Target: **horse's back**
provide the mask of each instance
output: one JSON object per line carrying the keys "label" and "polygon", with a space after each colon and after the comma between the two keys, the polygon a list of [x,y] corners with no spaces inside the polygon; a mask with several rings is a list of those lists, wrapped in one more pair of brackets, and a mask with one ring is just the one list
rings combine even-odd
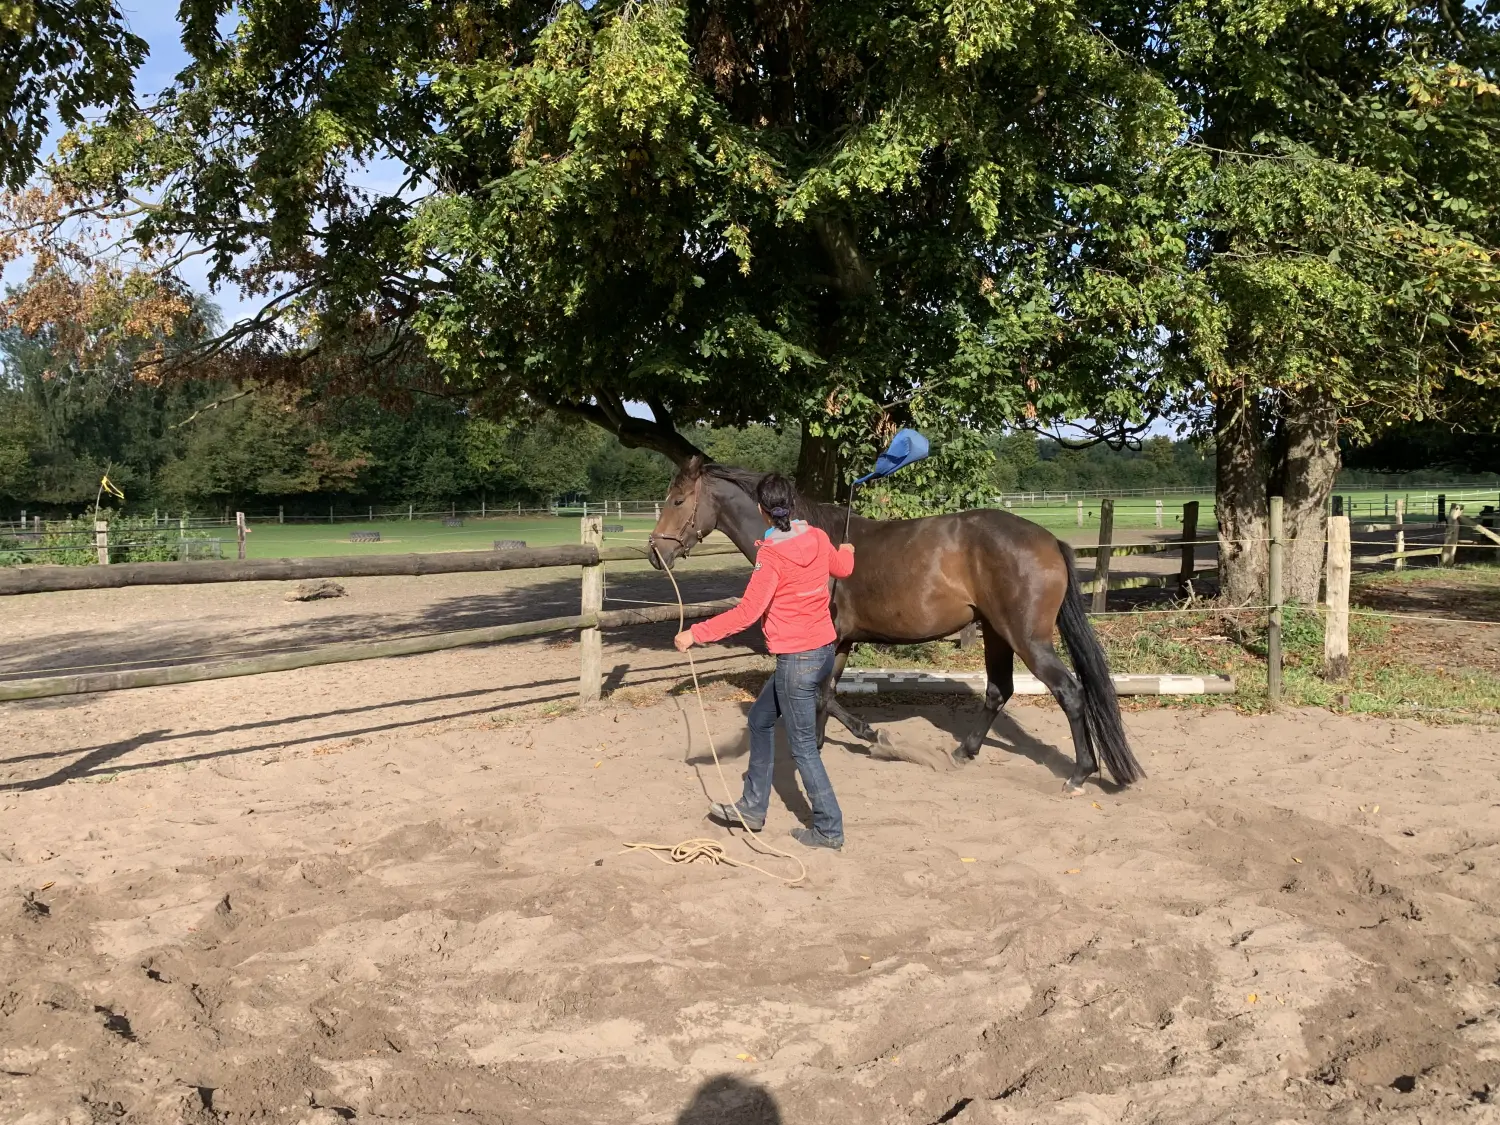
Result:
{"label": "horse's back", "polygon": [[1067,575],[1062,546],[1052,532],[1003,510],[975,509],[957,513],[895,521],[861,521],[853,533],[857,554],[855,573],[840,596],[841,634],[911,643],[945,636],[968,624],[978,611],[999,627],[999,619],[1034,606],[1051,623],[1066,591]]}

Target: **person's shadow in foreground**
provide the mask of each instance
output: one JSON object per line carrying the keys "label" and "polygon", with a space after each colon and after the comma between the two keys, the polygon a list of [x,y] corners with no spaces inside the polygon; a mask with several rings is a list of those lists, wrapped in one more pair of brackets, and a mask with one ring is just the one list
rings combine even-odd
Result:
{"label": "person's shadow in foreground", "polygon": [[743,1081],[730,1075],[720,1075],[706,1081],[697,1091],[689,1104],[678,1117],[676,1125],[783,1125],[783,1120],[773,1096],[764,1087]]}

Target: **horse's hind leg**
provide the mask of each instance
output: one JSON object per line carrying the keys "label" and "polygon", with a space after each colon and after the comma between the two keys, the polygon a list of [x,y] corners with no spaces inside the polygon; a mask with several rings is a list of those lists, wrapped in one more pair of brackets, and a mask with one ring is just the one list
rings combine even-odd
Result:
{"label": "horse's hind leg", "polygon": [[851,734],[865,742],[876,742],[876,732],[862,720],[848,712],[836,699],[836,686],[845,667],[852,644],[841,643],[836,653],[832,673],[822,686],[818,701],[817,730],[817,745],[821,749],[825,741],[827,720],[831,717],[837,719]]}
{"label": "horse's hind leg", "polygon": [[1009,643],[981,616],[987,677],[984,706],[980,722],[953,752],[954,764],[962,765],[972,760],[977,754],[999,713],[1014,692],[1014,651]]}
{"label": "horse's hind leg", "polygon": [[1062,661],[1050,638],[1031,641],[1022,652],[1023,658],[1030,669],[1049,689],[1059,703],[1068,719],[1075,749],[1075,770],[1064,786],[1064,793],[1075,793],[1080,790],[1085,780],[1098,769],[1091,738],[1085,721],[1082,685]]}

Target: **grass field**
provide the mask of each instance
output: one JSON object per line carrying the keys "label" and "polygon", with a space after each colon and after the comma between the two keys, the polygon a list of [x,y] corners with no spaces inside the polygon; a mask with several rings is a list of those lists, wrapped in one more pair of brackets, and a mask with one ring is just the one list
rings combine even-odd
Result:
{"label": "grass field", "polygon": [[[1437,490],[1405,492],[1339,489],[1337,494],[1344,498],[1345,512],[1356,520],[1388,520],[1393,516],[1397,499],[1407,500],[1408,522],[1418,523],[1435,521]],[[1010,510],[1059,534],[1079,531],[1076,500],[1062,501],[1049,497],[1047,501],[1033,503],[1012,499]],[[1167,529],[1180,528],[1183,505],[1191,500],[1199,503],[1198,525],[1200,536],[1211,533],[1216,525],[1213,493],[1183,493],[1162,497],[1162,528]],[[1116,529],[1155,529],[1156,497],[1124,497],[1114,500],[1114,525]],[[1462,503],[1470,516],[1476,516],[1482,506],[1500,504],[1500,489],[1454,489],[1444,492],[1449,504]],[[1083,529],[1097,529],[1100,503],[1097,497],[1083,498]]]}
{"label": "grass field", "polygon": [[[578,542],[577,516],[522,518],[467,518],[463,527],[450,528],[435,520],[388,520],[284,524],[255,522],[246,543],[249,558],[269,558],[490,549],[496,539],[524,540],[531,547]],[[1013,499],[1010,510],[1061,535],[1097,532],[1100,500],[1094,496],[1083,500],[1083,523],[1079,529],[1077,501],[1026,502]],[[1357,520],[1386,518],[1399,495],[1408,498],[1411,523],[1433,520],[1436,493],[1431,491],[1405,494],[1375,491],[1340,492],[1346,499],[1347,510]],[[1162,529],[1169,532],[1180,528],[1183,504],[1194,499],[1200,504],[1198,526],[1200,538],[1211,538],[1216,528],[1212,493],[1185,493],[1162,497]],[[1115,501],[1116,542],[1129,540],[1119,532],[1156,530],[1156,498],[1126,497]],[[624,533],[606,533],[606,542],[642,542],[655,521],[649,516],[606,517],[605,524],[625,526]],[[1500,503],[1500,494],[1493,490],[1454,490],[1447,494],[1450,502],[1463,502],[1474,516],[1482,505]],[[381,542],[367,544],[349,542],[351,531],[379,530]],[[233,555],[234,529],[230,527],[205,530],[223,539],[226,555]]]}

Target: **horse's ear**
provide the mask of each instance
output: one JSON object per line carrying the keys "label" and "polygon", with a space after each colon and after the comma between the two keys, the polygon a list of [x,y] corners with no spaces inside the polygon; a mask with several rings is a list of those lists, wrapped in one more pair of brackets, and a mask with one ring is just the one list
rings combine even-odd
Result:
{"label": "horse's ear", "polygon": [[684,476],[689,479],[694,479],[701,475],[706,462],[702,454],[694,453],[683,466],[682,471]]}

